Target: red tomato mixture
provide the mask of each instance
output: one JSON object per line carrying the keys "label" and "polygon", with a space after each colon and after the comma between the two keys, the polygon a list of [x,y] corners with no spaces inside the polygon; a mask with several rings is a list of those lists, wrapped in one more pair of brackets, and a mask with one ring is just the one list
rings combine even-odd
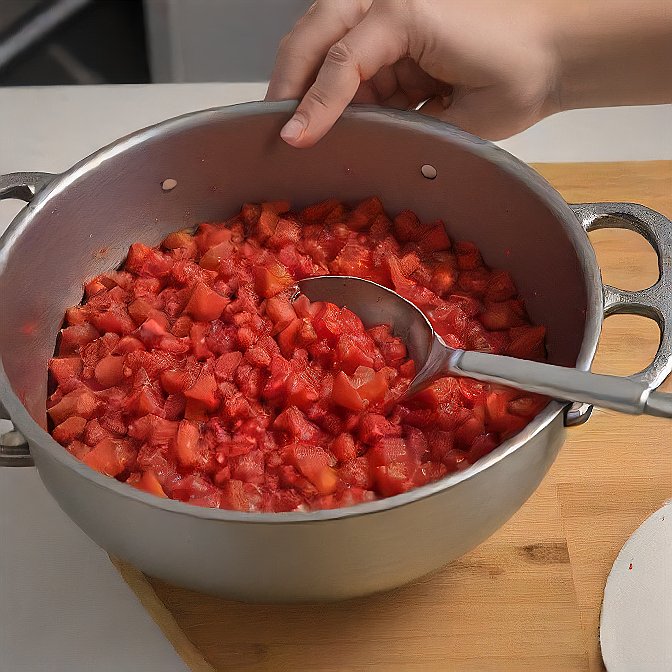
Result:
{"label": "red tomato mixture", "polygon": [[198,505],[245,511],[287,511],[341,507],[401,493],[467,467],[520,430],[546,404],[546,399],[465,379],[446,378],[404,403],[397,403],[415,373],[404,346],[384,324],[366,331],[357,316],[330,303],[290,302],[296,279],[329,273],[361,276],[392,288],[420,307],[449,345],[525,358],[544,359],[544,327],[532,326],[509,273],[488,269],[475,245],[466,241],[452,244],[441,221],[422,223],[408,210],[389,220],[378,198],[371,198],[351,209],[333,199],[294,213],[287,202],[248,204],[227,223],[202,223],[195,234],[185,230],[170,234],[158,248],[132,244],[122,270],[103,274],[86,284],[84,304],[70,308],[50,370],[55,389],[47,404],[54,439],[92,468],[145,491]]}

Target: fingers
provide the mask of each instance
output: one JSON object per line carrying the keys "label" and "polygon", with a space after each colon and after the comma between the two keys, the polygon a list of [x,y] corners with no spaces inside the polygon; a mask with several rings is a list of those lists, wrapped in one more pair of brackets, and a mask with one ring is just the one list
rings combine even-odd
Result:
{"label": "fingers", "polygon": [[361,82],[371,79],[383,66],[394,64],[405,53],[407,46],[405,32],[397,28],[397,24],[385,21],[374,12],[369,12],[364,19],[341,39],[330,47],[315,81],[299,105],[295,114],[282,130],[281,135],[289,144],[298,147],[311,146],[326,134],[356,94]]}
{"label": "fingers", "polygon": [[308,11],[297,23],[293,30],[281,41],[274,68],[266,95],[266,100],[300,99],[315,80],[316,75],[330,47],[341,38],[362,19],[371,4],[372,0],[322,0],[314,3]]}

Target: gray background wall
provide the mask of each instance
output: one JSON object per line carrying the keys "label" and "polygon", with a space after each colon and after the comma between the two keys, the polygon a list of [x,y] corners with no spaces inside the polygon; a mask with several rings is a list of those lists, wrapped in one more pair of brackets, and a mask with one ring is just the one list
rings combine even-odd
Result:
{"label": "gray background wall", "polygon": [[144,0],[149,58],[153,82],[264,81],[269,78],[273,65],[278,42],[312,3],[312,0]]}

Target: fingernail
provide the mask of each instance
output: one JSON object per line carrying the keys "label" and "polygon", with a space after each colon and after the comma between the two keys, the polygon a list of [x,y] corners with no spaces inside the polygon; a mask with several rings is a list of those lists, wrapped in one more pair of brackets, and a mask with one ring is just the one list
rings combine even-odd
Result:
{"label": "fingernail", "polygon": [[305,129],[305,125],[302,120],[296,117],[292,117],[282,129],[280,135],[286,141],[291,142],[299,139]]}

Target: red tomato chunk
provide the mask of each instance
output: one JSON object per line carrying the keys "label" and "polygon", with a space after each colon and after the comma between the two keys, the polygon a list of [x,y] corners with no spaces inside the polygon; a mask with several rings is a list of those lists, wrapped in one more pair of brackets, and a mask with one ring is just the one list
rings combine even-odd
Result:
{"label": "red tomato chunk", "polygon": [[390,220],[378,198],[370,198],[351,209],[333,199],[296,212],[285,202],[245,204],[239,214],[224,223],[204,223],[195,231],[172,232],[158,248],[132,244],[123,270],[104,274],[86,283],[84,304],[69,309],[50,370],[53,393],[47,402],[53,437],[88,466],[146,492],[198,505],[243,511],[274,512],[342,507],[398,494],[468,467],[525,426],[547,404],[547,399],[466,379],[444,378],[408,401],[398,402],[416,372],[403,344],[385,324],[366,330],[355,313],[332,304],[289,299],[297,279],[324,274],[357,275],[391,287],[421,308],[451,346],[541,360],[545,359],[545,329],[531,324],[508,272],[488,269],[473,242],[451,242],[441,221],[423,223],[408,209]]}

